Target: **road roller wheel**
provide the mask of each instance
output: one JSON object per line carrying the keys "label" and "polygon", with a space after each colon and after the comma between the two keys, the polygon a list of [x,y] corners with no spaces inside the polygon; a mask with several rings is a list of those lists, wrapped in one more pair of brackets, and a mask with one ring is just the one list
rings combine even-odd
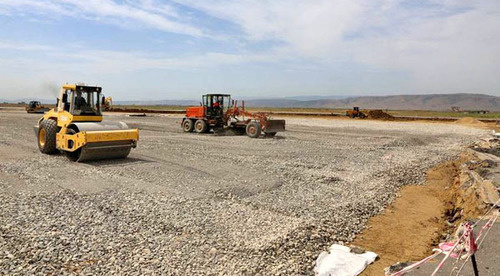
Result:
{"label": "road roller wheel", "polygon": [[185,119],[182,124],[182,125],[184,132],[192,132],[194,129],[194,124],[193,120],[189,119]]}
{"label": "road roller wheel", "polygon": [[201,119],[196,121],[194,128],[197,133],[203,133],[207,132],[208,128],[208,127],[207,123],[203,120],[202,121]]}
{"label": "road roller wheel", "polygon": [[246,132],[249,137],[254,138],[258,138],[261,134],[261,128],[260,124],[254,121],[251,122],[246,125]]}
{"label": "road roller wheel", "polygon": [[43,153],[48,154],[52,154],[57,152],[56,145],[57,123],[55,120],[49,119],[41,122],[38,132],[38,144],[39,150]]}

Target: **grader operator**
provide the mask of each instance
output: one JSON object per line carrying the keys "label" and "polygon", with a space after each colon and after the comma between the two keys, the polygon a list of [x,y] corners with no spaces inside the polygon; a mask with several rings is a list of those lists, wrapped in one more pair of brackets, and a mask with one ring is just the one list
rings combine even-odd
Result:
{"label": "grader operator", "polygon": [[37,136],[39,149],[42,153],[52,154],[62,150],[70,160],[79,162],[84,161],[100,159],[125,158],[129,154],[131,149],[136,147],[138,139],[138,129],[130,129],[124,122],[112,123],[103,123],[101,111],[104,100],[101,96],[101,87],[67,84],[62,86],[59,96],[56,107],[45,114],[38,122],[35,126],[35,132]]}

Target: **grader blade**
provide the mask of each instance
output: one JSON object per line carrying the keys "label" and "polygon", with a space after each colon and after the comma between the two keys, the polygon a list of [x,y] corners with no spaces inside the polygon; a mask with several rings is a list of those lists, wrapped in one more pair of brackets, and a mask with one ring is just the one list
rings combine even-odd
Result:
{"label": "grader blade", "polygon": [[267,120],[265,124],[265,128],[264,131],[269,133],[272,132],[278,132],[285,131],[285,120]]}

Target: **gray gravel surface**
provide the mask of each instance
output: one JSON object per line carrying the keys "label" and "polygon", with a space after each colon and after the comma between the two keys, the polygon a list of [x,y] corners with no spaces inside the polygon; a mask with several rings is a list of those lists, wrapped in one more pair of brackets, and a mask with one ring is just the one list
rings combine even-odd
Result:
{"label": "gray gravel surface", "polygon": [[334,242],[349,241],[363,228],[367,218],[381,211],[393,198],[400,185],[422,183],[427,168],[458,155],[462,148],[486,132],[454,124],[287,118],[287,131],[271,139],[251,139],[245,136],[225,136],[186,134],[181,132],[179,116],[128,117],[122,114],[110,114],[104,120],[125,122],[140,129],[140,142],[128,159],[73,164],[62,155],[47,156],[39,153],[32,127],[39,117],[19,111],[2,110],[0,117],[0,274],[71,274],[94,275],[105,274],[148,275],[290,275],[311,274],[316,256]]}

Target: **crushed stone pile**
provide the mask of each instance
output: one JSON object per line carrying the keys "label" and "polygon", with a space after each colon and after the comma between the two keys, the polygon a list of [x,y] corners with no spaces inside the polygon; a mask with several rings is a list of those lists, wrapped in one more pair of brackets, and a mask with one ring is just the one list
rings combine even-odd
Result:
{"label": "crushed stone pile", "polygon": [[469,117],[465,117],[460,119],[454,122],[457,124],[465,125],[469,125],[482,126],[486,124],[482,122],[475,118]]}
{"label": "crushed stone pile", "polygon": [[371,110],[367,112],[367,114],[368,118],[375,119],[391,120],[395,118],[391,115],[381,110]]}

